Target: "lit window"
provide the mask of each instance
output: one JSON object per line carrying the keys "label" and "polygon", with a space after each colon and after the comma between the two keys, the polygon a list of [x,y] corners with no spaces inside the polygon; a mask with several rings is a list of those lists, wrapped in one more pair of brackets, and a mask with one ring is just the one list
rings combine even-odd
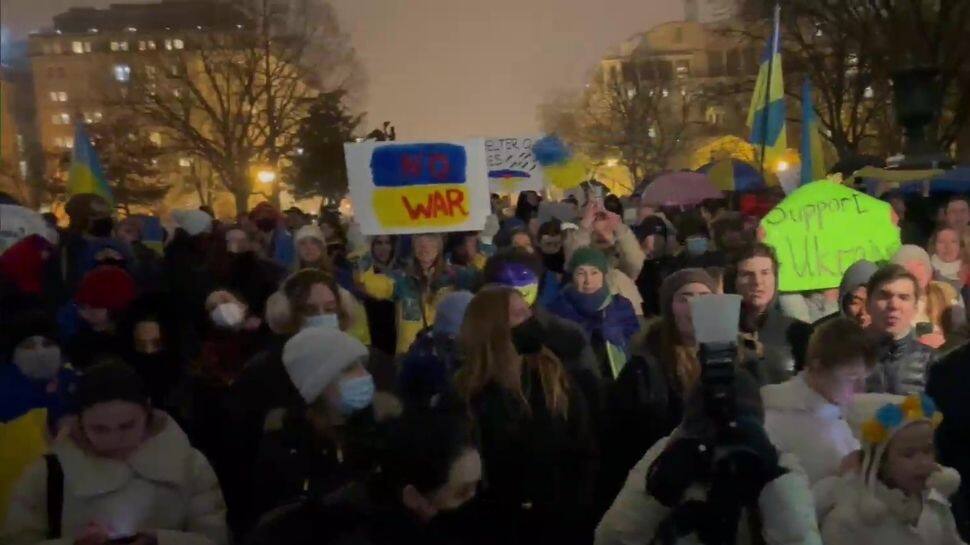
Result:
{"label": "lit window", "polygon": [[191,158],[181,157],[178,162],[180,167],[186,168],[191,166]]}
{"label": "lit window", "polygon": [[162,143],[162,138],[160,132],[151,132],[149,137],[149,141],[156,146],[161,147]]}
{"label": "lit window", "polygon": [[126,83],[130,81],[131,69],[129,65],[125,64],[118,64],[113,67],[113,73],[115,80],[119,82]]}
{"label": "lit window", "polygon": [[173,44],[171,39],[165,39],[164,42],[164,48],[169,51],[173,49]]}
{"label": "lit window", "polygon": [[648,137],[651,138],[655,138],[656,136],[656,131],[654,127],[650,127],[648,130]]}
{"label": "lit window", "polygon": [[147,44],[144,40],[140,40],[138,43],[138,50],[141,51],[146,51],[147,49]]}
{"label": "lit window", "polygon": [[65,102],[68,100],[66,92],[60,91],[61,92],[52,91],[49,96],[52,102]]}
{"label": "lit window", "polygon": [[52,115],[52,123],[56,125],[66,125],[70,124],[70,115],[67,113],[60,113]]}
{"label": "lit window", "polygon": [[148,48],[148,50],[156,50],[156,42],[153,40],[148,40],[147,42]]}
{"label": "lit window", "polygon": [[112,41],[110,45],[110,49],[115,52],[120,51],[125,52],[129,50],[129,45],[127,41]]}
{"label": "lit window", "polygon": [[661,93],[664,98],[668,97],[669,95],[669,91],[667,88],[663,88]]}
{"label": "lit window", "polygon": [[83,44],[84,52],[87,53],[91,53],[92,51],[92,46],[91,42],[87,41],[86,40]]}
{"label": "lit window", "polygon": [[181,50],[184,49],[184,44],[183,40],[177,38],[172,41],[173,43],[173,48],[177,50]]}
{"label": "lit window", "polygon": [[85,122],[90,124],[100,122],[103,118],[102,112],[98,111],[93,111],[89,112],[84,112]]}
{"label": "lit window", "polygon": [[874,90],[871,86],[867,86],[864,90],[864,98],[869,99],[875,98],[874,97]]}
{"label": "lit window", "polygon": [[84,52],[84,46],[82,41],[73,41],[72,44],[72,49],[73,53],[78,54],[83,54]]}
{"label": "lit window", "polygon": [[26,178],[27,176],[27,162],[23,160],[21,160],[18,165],[21,178]]}
{"label": "lit window", "polygon": [[176,98],[181,98],[181,91],[178,89],[174,89],[173,92],[173,96]]}

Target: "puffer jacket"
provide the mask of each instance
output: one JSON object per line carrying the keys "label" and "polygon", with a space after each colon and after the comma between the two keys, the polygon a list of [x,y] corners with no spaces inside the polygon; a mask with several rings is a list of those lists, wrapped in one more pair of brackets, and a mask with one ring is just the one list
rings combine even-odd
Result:
{"label": "puffer jacket", "polygon": [[877,366],[868,378],[866,384],[867,392],[908,395],[925,391],[929,368],[936,360],[935,351],[919,342],[912,331],[900,340],[887,339],[879,344],[877,350]]}
{"label": "puffer jacket", "polygon": [[[767,484],[761,491],[759,503],[763,542],[767,545],[821,545],[811,492],[806,478],[800,471],[796,460],[790,455],[782,455],[779,463],[790,471]],[[659,527],[671,510],[645,492],[646,477],[651,466],[667,446],[669,436],[657,442],[631,470],[623,488],[596,528],[594,545],[639,545],[652,542]],[[760,542],[751,538],[748,525],[741,523],[736,543],[745,545]],[[700,541],[692,534],[675,541],[679,545],[698,545]]]}
{"label": "puffer jacket", "polygon": [[[836,493],[836,507],[823,519],[822,534],[826,545],[965,545],[964,541],[959,537],[946,495],[935,489],[926,490],[922,498],[907,498],[900,490],[891,489],[878,481],[868,488],[860,477],[855,475],[842,479]],[[879,505],[879,510],[874,509],[872,505]]]}
{"label": "puffer jacket", "polygon": [[803,373],[782,384],[765,386],[761,391],[765,409],[765,430],[773,444],[781,451],[795,455],[806,472],[810,482],[814,483],[826,477],[835,475],[843,458],[860,447],[859,442],[854,436],[839,407],[829,402],[807,385]]}
{"label": "puffer jacket", "polygon": [[31,544],[64,545],[71,544],[90,522],[97,522],[123,537],[145,531],[156,534],[159,545],[221,545],[227,543],[224,500],[215,473],[205,457],[191,446],[185,433],[164,413],[156,410],[152,419],[155,432],[124,462],[91,455],[77,444],[70,432],[76,425],[69,426],[52,445],[52,451],[57,457],[64,473],[64,491],[62,511],[62,539],[46,540],[48,525],[46,502],[48,471],[44,458],[29,467],[15,489],[8,516],[0,535],[0,542],[11,545]]}

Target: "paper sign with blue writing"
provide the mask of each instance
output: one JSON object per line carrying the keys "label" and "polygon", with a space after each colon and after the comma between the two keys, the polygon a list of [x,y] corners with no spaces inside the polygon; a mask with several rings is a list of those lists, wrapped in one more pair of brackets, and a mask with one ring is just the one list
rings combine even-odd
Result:
{"label": "paper sign with blue writing", "polygon": [[761,220],[761,234],[764,242],[775,249],[779,263],[779,290],[785,292],[827,289],[839,286],[846,269],[856,262],[863,259],[876,262],[889,260],[900,246],[900,233],[889,204],[842,185],[822,179],[800,187],[783,200]]}
{"label": "paper sign with blue writing", "polygon": [[513,192],[529,190],[539,191],[543,190],[545,183],[543,170],[537,161],[532,151],[532,144],[541,137],[525,137],[491,138],[485,139],[485,149],[489,182],[491,192]]}
{"label": "paper sign with blue writing", "polygon": [[362,233],[368,235],[482,230],[490,209],[490,205],[484,141],[478,139],[456,142],[417,143],[373,142],[345,144],[345,153],[351,197]]}

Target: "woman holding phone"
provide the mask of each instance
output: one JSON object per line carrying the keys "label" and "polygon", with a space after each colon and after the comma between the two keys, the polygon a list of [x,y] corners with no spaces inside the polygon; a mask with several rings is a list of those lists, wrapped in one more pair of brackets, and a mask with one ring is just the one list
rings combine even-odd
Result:
{"label": "woman holding phone", "polygon": [[89,367],[80,380],[76,396],[78,415],[52,444],[51,453],[30,466],[14,490],[7,519],[0,533],[0,541],[6,544],[97,545],[116,543],[131,543],[139,545],[224,545],[227,541],[224,500],[215,473],[205,457],[191,446],[186,435],[167,414],[152,409],[144,384],[134,370],[120,362],[105,362]]}

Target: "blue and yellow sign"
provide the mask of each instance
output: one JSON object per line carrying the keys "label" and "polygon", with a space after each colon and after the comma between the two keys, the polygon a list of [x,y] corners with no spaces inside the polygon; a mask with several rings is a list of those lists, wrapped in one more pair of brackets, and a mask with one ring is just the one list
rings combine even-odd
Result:
{"label": "blue and yellow sign", "polygon": [[346,144],[345,149],[351,193],[357,217],[365,234],[397,234],[482,229],[489,210],[488,185],[483,146],[479,140],[471,143],[374,143]]}

